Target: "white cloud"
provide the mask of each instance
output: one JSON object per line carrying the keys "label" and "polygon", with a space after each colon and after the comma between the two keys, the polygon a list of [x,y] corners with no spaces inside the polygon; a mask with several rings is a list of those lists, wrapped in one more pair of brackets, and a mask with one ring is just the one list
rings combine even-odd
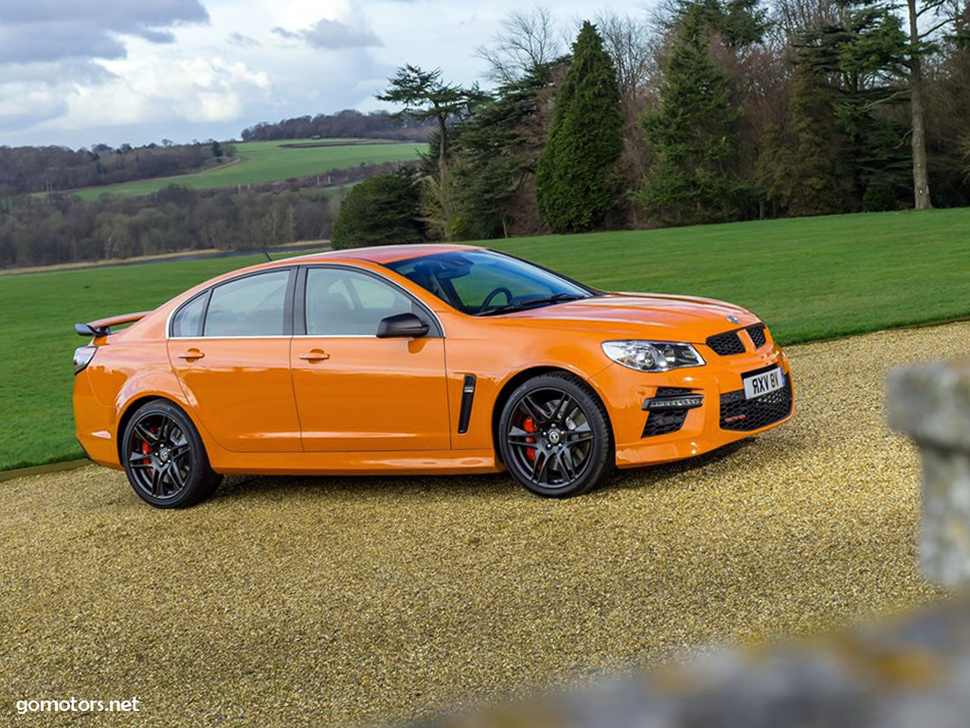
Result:
{"label": "white cloud", "polygon": [[115,75],[114,81],[94,87],[80,87],[66,99],[67,113],[63,118],[46,124],[51,128],[106,127],[133,124],[143,119],[162,120],[217,123],[238,119],[246,102],[258,101],[272,90],[272,82],[268,73],[250,70],[243,62],[226,60],[221,57],[173,59],[162,65],[154,63],[149,57],[136,57],[120,61],[105,62],[105,66]]}
{"label": "white cloud", "polygon": [[[373,98],[402,63],[442,69],[445,80],[468,85],[482,76],[485,64],[473,54],[498,30],[501,20],[524,5],[514,0],[215,0],[0,0],[0,51],[23,54],[29,61],[0,60],[0,144],[45,143],[49,140],[78,147],[96,141],[139,144],[162,139],[231,138],[255,122],[355,108],[369,110],[383,106]],[[601,11],[577,0],[562,0],[551,7],[564,24]],[[104,27],[106,35],[83,38],[76,45],[51,43],[41,29],[59,24],[63,37],[78,40],[78,28]],[[616,0],[612,8],[623,13],[642,13],[642,0]],[[17,47],[6,43],[12,35],[20,34]],[[62,10],[52,14],[52,3]]]}
{"label": "white cloud", "polygon": [[324,19],[318,21],[312,26],[302,30],[292,31],[279,27],[273,28],[273,32],[286,39],[295,40],[302,40],[312,47],[318,49],[339,50],[348,48],[378,46],[383,45],[379,38],[365,25],[359,22],[352,25],[336,20]]}

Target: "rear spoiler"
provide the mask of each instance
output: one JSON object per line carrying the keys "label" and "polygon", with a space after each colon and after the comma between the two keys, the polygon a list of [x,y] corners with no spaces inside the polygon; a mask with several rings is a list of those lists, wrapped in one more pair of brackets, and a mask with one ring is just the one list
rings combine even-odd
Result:
{"label": "rear spoiler", "polygon": [[150,311],[131,313],[101,319],[87,323],[79,323],[75,324],[75,332],[81,336],[98,338],[110,335],[112,326],[115,326],[137,322],[152,312]]}

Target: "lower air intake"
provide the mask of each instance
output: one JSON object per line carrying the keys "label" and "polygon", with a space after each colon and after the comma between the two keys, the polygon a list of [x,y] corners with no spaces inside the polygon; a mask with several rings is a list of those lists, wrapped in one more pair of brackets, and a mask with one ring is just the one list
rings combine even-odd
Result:
{"label": "lower air intake", "polygon": [[754,399],[746,399],[744,389],[722,394],[720,401],[720,427],[725,430],[740,431],[753,431],[767,426],[787,417],[792,412],[793,396],[790,378],[783,388]]}

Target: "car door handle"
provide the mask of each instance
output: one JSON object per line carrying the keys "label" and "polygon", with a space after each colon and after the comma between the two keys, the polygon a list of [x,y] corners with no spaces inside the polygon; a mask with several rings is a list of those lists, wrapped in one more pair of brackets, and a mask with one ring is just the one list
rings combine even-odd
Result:
{"label": "car door handle", "polygon": [[185,352],[178,355],[178,358],[188,361],[193,361],[198,360],[204,358],[205,354],[201,351],[197,349],[193,348]]}
{"label": "car door handle", "polygon": [[320,349],[314,349],[309,352],[300,355],[299,358],[310,362],[313,362],[330,359],[330,354]]}

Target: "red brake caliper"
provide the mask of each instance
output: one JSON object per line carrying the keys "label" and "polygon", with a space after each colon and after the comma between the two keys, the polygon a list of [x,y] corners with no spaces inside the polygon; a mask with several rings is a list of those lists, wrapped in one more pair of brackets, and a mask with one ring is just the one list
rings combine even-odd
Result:
{"label": "red brake caliper", "polygon": [[[527,432],[532,433],[537,432],[538,429],[535,424],[534,420],[530,417],[526,417],[523,423],[523,429]],[[536,454],[535,450],[530,448],[525,451],[529,460],[535,462]],[[536,441],[534,437],[527,437],[525,441],[529,443],[535,443]]]}
{"label": "red brake caliper", "polygon": [[[143,441],[141,448],[142,452],[147,455],[151,454],[151,449],[147,441]],[[147,465],[151,463],[150,458],[146,457],[143,462]],[[154,433],[156,431],[149,428],[149,432],[150,431]]]}

